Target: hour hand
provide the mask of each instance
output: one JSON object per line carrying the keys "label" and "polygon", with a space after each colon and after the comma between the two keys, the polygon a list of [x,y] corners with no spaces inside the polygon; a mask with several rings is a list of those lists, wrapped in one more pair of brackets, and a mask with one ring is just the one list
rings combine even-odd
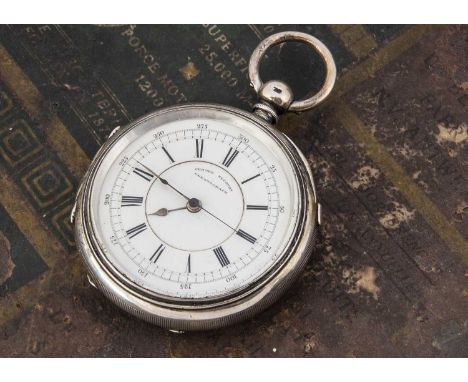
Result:
{"label": "hour hand", "polygon": [[147,215],[167,216],[170,212],[182,210],[186,209],[190,212],[195,213],[199,212],[202,208],[201,202],[199,199],[195,198],[190,198],[192,199],[189,199],[185,207],[182,207],[173,209],[161,208],[154,212]]}
{"label": "hour hand", "polygon": [[185,207],[182,207],[174,209],[161,208],[156,211],[152,213],[148,214],[149,215],[165,216],[169,214],[168,213],[175,211],[183,210],[187,208]]}

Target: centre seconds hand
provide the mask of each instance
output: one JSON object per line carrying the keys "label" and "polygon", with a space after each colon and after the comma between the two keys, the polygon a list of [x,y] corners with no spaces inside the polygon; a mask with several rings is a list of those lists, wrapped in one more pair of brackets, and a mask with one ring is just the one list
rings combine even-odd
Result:
{"label": "centre seconds hand", "polygon": [[[189,201],[191,200],[191,199],[174,187],[166,180],[162,178],[152,170],[142,163],[140,161],[136,160],[136,161],[148,171],[158,178],[163,184],[168,186],[182,196]],[[231,226],[215,215],[209,211],[207,210],[200,204],[199,207],[204,211],[222,223],[235,232],[237,232],[236,229],[232,228]],[[199,199],[194,199],[197,200]]]}

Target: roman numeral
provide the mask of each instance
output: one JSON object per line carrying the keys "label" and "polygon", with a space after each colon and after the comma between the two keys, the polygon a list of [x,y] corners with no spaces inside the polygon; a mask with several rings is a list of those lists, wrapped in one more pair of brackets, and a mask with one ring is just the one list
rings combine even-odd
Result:
{"label": "roman numeral", "polygon": [[138,175],[142,178],[147,181],[151,181],[151,180],[154,176],[154,175],[148,172],[137,167],[135,168],[134,168],[133,172]]}
{"label": "roman numeral", "polygon": [[230,264],[230,262],[227,256],[222,247],[218,247],[213,250],[218,260],[222,267],[224,267]]}
{"label": "roman numeral", "polygon": [[262,174],[257,174],[241,182],[241,184],[244,184],[260,176]]}
{"label": "roman numeral", "polygon": [[191,254],[189,254],[187,260],[187,273],[191,273]]}
{"label": "roman numeral", "polygon": [[246,208],[248,210],[268,210],[268,206],[262,205],[247,205]]}
{"label": "roman numeral", "polygon": [[136,236],[147,229],[146,223],[142,223],[142,224],[136,226],[126,231],[126,232],[130,239]]}
{"label": "roman numeral", "polygon": [[251,235],[240,229],[236,232],[236,234],[253,244],[254,243],[256,242],[256,238]]}
{"label": "roman numeral", "polygon": [[202,158],[203,156],[204,140],[202,139],[196,139],[196,157],[198,158]]}
{"label": "roman numeral", "polygon": [[165,248],[163,244],[160,244],[160,245],[153,254],[150,258],[149,261],[153,263],[156,263],[161,255],[165,249]]}
{"label": "roman numeral", "polygon": [[136,206],[141,206],[143,202],[143,197],[131,196],[122,196],[121,206],[123,207]]}
{"label": "roman numeral", "polygon": [[231,147],[230,148],[227,154],[222,163],[224,166],[229,167],[234,160],[238,154],[239,152]]}
{"label": "roman numeral", "polygon": [[169,153],[163,145],[162,148],[165,153],[172,163],[175,162],[171,155]]}

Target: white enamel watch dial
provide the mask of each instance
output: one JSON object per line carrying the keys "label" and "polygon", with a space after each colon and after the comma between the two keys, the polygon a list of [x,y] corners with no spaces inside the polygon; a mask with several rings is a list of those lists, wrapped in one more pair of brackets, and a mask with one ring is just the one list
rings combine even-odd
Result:
{"label": "white enamel watch dial", "polygon": [[297,213],[299,193],[293,170],[285,155],[268,135],[253,136],[243,123],[234,124],[221,120],[204,117],[182,117],[156,126],[150,119],[133,130],[134,139],[127,139],[113,160],[105,161],[92,188],[92,219],[97,237],[107,254],[107,258],[126,279],[153,293],[164,296],[184,299],[215,298],[246,287],[271,268],[277,261],[294,228],[291,224]]}

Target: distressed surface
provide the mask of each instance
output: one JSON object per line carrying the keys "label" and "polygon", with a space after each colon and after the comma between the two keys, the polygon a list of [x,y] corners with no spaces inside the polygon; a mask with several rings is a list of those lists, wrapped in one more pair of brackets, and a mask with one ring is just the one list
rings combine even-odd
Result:
{"label": "distressed surface", "polygon": [[[0,26],[0,356],[153,356],[316,357],[339,356],[468,356],[468,131],[467,27],[278,25],[224,26],[34,26]],[[92,157],[112,129],[158,107],[191,101],[224,103],[249,110],[256,98],[247,81],[247,59],[261,38],[287,28],[312,33],[327,44],[336,58],[339,74],[336,92],[326,104],[308,113],[284,115],[279,125],[306,154],[315,175],[319,198],[323,206],[324,222],[310,263],[293,288],[279,302],[252,320],[218,331],[177,335],[139,321],[118,310],[89,284],[76,252],[68,218],[78,183]],[[301,45],[287,44],[270,51],[261,70],[264,78],[281,78],[291,85],[298,97],[319,88],[324,69],[317,57]]]}
{"label": "distressed surface", "polygon": [[12,260],[11,255],[11,246],[8,240],[3,233],[0,232],[0,285],[6,283],[7,280],[11,278],[14,267],[15,266]]}

